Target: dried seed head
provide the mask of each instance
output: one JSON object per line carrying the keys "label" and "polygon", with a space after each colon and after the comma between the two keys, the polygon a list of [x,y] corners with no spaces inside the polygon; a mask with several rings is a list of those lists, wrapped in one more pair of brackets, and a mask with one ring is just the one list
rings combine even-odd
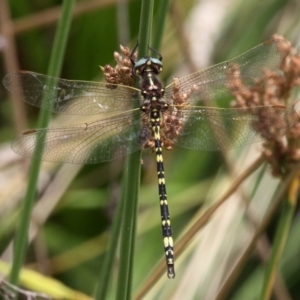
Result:
{"label": "dried seed head", "polygon": [[183,92],[181,91],[180,80],[177,78],[173,78],[173,96],[172,94],[173,105],[178,107],[178,108],[187,106],[188,105],[188,100],[193,92],[199,88],[195,85],[190,88],[187,92]]}
{"label": "dried seed head", "polygon": [[[105,80],[108,82],[107,87],[111,89],[117,88],[118,87],[114,85],[120,84],[128,86],[133,86],[134,82],[134,79],[132,73],[132,64],[130,58],[131,53],[129,48],[127,47],[120,46],[121,52],[122,53],[116,52],[114,52],[114,58],[117,63],[118,64],[114,67],[109,66],[111,65],[107,65],[104,67],[100,67],[104,74]],[[134,53],[134,60],[136,57],[136,53]]]}
{"label": "dried seed head", "polygon": [[[263,153],[264,156],[271,166],[273,176],[283,176],[294,163],[300,159],[300,151],[297,147],[297,140],[300,135],[299,117],[295,110],[290,98],[292,93],[293,88],[300,85],[299,74],[300,76],[300,53],[294,53],[289,43],[278,43],[278,51],[282,53],[289,53],[283,60],[278,72],[271,72],[265,69],[263,78],[258,78],[253,86],[248,87],[243,84],[240,74],[238,65],[232,67],[228,72],[228,87],[236,99],[231,103],[231,107],[240,108],[263,106],[267,106],[271,109],[261,110],[256,110],[256,115],[251,125],[253,130],[265,138]],[[286,134],[286,140],[279,133],[284,131]]]}

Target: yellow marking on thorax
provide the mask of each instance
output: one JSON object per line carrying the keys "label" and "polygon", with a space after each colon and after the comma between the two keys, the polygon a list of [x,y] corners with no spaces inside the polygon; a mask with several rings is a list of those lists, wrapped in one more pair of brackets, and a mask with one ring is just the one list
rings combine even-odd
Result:
{"label": "yellow marking on thorax", "polygon": [[149,77],[150,86],[153,87],[154,85],[152,78],[153,77]]}

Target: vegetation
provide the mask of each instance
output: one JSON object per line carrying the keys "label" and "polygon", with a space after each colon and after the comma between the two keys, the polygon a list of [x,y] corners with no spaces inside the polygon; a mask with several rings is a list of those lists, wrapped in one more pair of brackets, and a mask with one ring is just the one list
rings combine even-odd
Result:
{"label": "vegetation", "polygon": [[[132,292],[125,291],[128,299],[247,299],[269,299],[272,290],[275,299],[297,299],[299,292],[300,215],[296,205],[299,163],[295,162],[279,177],[273,177],[270,166],[261,155],[261,143],[246,147],[231,150],[225,153],[194,151],[175,147],[171,152],[164,152],[165,172],[175,244],[176,278],[170,281],[165,274],[165,265],[161,238],[155,157],[148,151],[142,151],[142,161],[135,245],[133,253]],[[93,165],[59,165],[48,163],[42,163],[32,216],[33,224],[29,230],[30,241],[25,263],[20,276],[20,283],[24,289],[45,293],[54,299],[90,299],[101,294],[97,288],[102,282],[108,243],[113,239],[118,204],[122,196],[122,180],[124,173],[125,158],[111,162]],[[155,1],[152,25],[153,46],[163,54],[164,68],[161,78],[167,83],[175,76],[181,77],[194,71],[231,58],[272,37],[274,33],[282,35],[294,45],[299,44],[298,35],[299,21],[295,1],[268,0],[263,2],[255,0],[223,2],[171,1],[162,33],[159,1]],[[119,50],[119,44],[134,47],[139,36],[141,1],[130,1],[126,4],[119,4],[115,1],[101,1],[88,0],[76,2],[60,77],[73,80],[104,81],[99,65],[113,64],[113,52]],[[3,58],[0,63],[0,77],[16,69],[47,73],[61,7],[60,1],[21,1],[13,0],[8,3],[1,1],[0,8]],[[28,162],[12,153],[9,145],[17,134],[27,129],[37,127],[38,109],[11,98],[1,85],[0,90],[0,188],[0,273],[9,274],[9,265],[12,252],[11,243],[19,224],[21,206],[27,187]],[[107,291],[106,299],[114,299],[120,293],[118,277],[120,252],[117,238],[112,248],[116,252],[109,276],[104,278]],[[51,126],[82,123],[79,116],[59,116],[51,121]],[[272,249],[278,249],[269,261],[269,256]],[[271,289],[275,277],[275,289]],[[290,97],[297,99],[295,92]],[[158,34],[163,33],[161,42]],[[266,267],[266,261],[272,262]]]}

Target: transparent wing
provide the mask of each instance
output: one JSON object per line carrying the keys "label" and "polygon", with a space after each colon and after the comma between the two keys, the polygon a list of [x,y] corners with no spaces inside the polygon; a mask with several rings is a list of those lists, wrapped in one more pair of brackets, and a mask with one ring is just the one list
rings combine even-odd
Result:
{"label": "transparent wing", "polygon": [[[288,45],[285,40],[273,39],[257,46],[233,59],[194,73],[179,79],[180,92],[185,93],[189,93],[192,87],[196,88],[192,93],[188,101],[192,105],[197,105],[201,101],[214,101],[232,99],[233,97],[229,88],[228,89],[230,79],[229,74],[231,69],[238,67],[240,75],[238,75],[245,87],[249,87],[253,85],[257,79],[262,78],[264,72],[277,70],[284,58],[288,53]],[[175,84],[172,84],[166,87],[165,99],[171,103],[172,103],[173,88]]]}
{"label": "transparent wing", "polygon": [[[140,149],[140,135],[141,129],[139,117],[141,112],[137,108],[136,110],[115,116],[116,117],[106,118],[96,121],[79,125],[31,130],[25,132],[14,140],[12,144],[12,149],[18,154],[35,158],[40,158],[45,161],[54,162],[61,162],[86,164],[90,164],[102,162],[125,156]],[[44,150],[41,156],[35,150],[38,144],[41,139],[44,140]]]}
{"label": "transparent wing", "polygon": [[4,86],[11,92],[26,102],[34,106],[40,107],[56,113],[80,115],[90,115],[99,114],[107,112],[121,112],[125,110],[132,109],[134,102],[139,102],[139,90],[128,86],[117,85],[112,89],[107,88],[106,83],[82,81],[65,80],[27,71],[18,71],[6,75],[3,80]]}
{"label": "transparent wing", "polygon": [[228,109],[221,109],[201,107],[189,107],[181,111],[181,117],[177,117],[178,121],[175,123],[184,125],[176,128],[179,135],[174,134],[169,139],[181,147],[198,150],[213,151],[223,150],[231,148],[240,147],[271,138],[283,135],[288,128],[297,122],[299,117],[293,108],[286,108],[283,106],[262,106],[260,107]]}

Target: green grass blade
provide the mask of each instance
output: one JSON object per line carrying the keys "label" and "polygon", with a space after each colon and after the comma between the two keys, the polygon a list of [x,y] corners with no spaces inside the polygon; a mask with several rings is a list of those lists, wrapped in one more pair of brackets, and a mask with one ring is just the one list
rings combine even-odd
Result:
{"label": "green grass blade", "polygon": [[272,289],[274,284],[275,277],[278,269],[278,265],[284,249],[286,242],[288,234],[290,230],[293,216],[296,208],[297,198],[299,187],[299,179],[297,175],[293,180],[289,188],[287,200],[284,204],[279,221],[279,225],[276,233],[275,240],[270,259],[267,265],[262,291],[261,299],[267,300],[271,298]]}
{"label": "green grass blade", "polygon": [[[41,161],[39,160],[33,160],[30,166],[29,174],[29,178],[26,195],[22,204],[23,206],[20,217],[20,221],[17,230],[14,245],[13,263],[10,278],[11,283],[17,285],[19,273],[25,258],[27,247],[28,233],[31,213],[36,193],[36,188]],[[60,72],[64,55],[70,26],[72,17],[72,9],[75,1],[67,0],[63,2],[61,17],[58,25],[48,71],[48,75],[54,76],[58,76]],[[43,127],[47,126],[50,116],[50,112],[42,111],[39,118],[38,126]],[[36,151],[40,151],[42,148],[42,142],[37,147]]]}
{"label": "green grass blade", "polygon": [[[136,226],[136,222],[138,201],[138,193],[140,181],[140,164],[141,158],[140,151],[131,155],[127,158],[124,176],[122,201],[124,201],[123,206],[123,212],[120,248],[120,266],[118,280],[118,289],[116,299],[131,299],[131,291],[133,271],[134,251]],[[146,55],[148,48],[153,11],[153,1],[144,0],[142,3],[139,36],[139,57]]]}
{"label": "green grass blade", "polygon": [[101,268],[101,272],[98,280],[98,284],[96,289],[95,298],[96,300],[107,299],[107,295],[109,284],[109,279],[112,273],[114,260],[116,252],[122,224],[123,204],[122,198],[117,204],[116,212],[114,216],[114,219],[109,240],[109,242]]}
{"label": "green grass blade", "polygon": [[158,1],[159,5],[157,17],[155,19],[155,25],[153,39],[152,43],[152,47],[155,49],[159,49],[164,31],[164,27],[167,13],[168,13],[169,9],[169,0],[165,0],[163,1]]}
{"label": "green grass blade", "polygon": [[140,25],[138,39],[139,45],[138,50],[138,54],[139,58],[146,56],[147,56],[148,50],[149,42],[151,38],[151,32],[153,15],[153,11],[154,1],[152,0],[149,1],[143,0],[142,3],[140,19]]}

